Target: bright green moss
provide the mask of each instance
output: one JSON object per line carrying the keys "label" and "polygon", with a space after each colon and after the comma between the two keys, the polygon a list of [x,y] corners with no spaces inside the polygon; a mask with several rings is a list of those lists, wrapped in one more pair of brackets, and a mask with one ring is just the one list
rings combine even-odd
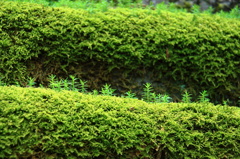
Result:
{"label": "bright green moss", "polygon": [[44,158],[95,158],[100,157],[105,158],[109,157],[114,158],[142,158],[140,157],[154,158],[159,154],[168,158],[181,158],[185,157],[192,158],[235,158],[239,156],[240,148],[239,142],[240,134],[239,128],[240,124],[240,112],[239,108],[233,107],[215,106],[209,103],[199,104],[179,104],[175,103],[165,104],[150,104],[134,99],[130,99],[107,96],[97,96],[89,95],[68,91],[57,92],[49,89],[31,88],[12,87],[0,87],[0,158],[35,157],[40,156]]}
{"label": "bright green moss", "polygon": [[[240,21],[237,19],[229,19],[220,17],[216,15],[180,13],[177,14],[165,11],[154,11],[139,9],[110,9],[105,12],[97,12],[93,14],[83,10],[77,10],[66,8],[55,8],[29,3],[5,2],[1,2],[0,17],[1,21],[0,26],[0,76],[5,82],[10,83],[17,81],[24,85],[26,81],[26,77],[31,76],[38,78],[42,81],[46,80],[45,74],[67,73],[71,71],[76,72],[79,70],[71,70],[74,64],[85,63],[99,64],[104,66],[108,66],[106,72],[111,73],[112,70],[122,68],[126,71],[122,73],[127,75],[130,70],[136,70],[141,72],[140,68],[151,68],[154,72],[158,72],[157,77],[162,78],[163,77],[171,78],[177,81],[181,80],[187,84],[190,80],[203,90],[208,90],[211,97],[216,98],[220,101],[229,98],[236,104],[240,93],[238,85],[239,68],[240,42]],[[53,70],[58,70],[58,72],[53,72]]]}

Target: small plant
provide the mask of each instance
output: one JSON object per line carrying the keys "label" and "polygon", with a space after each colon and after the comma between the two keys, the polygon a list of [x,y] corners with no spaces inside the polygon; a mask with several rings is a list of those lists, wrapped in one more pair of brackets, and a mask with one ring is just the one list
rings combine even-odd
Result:
{"label": "small plant", "polygon": [[124,94],[126,94],[125,98],[135,98],[136,100],[136,94],[131,92],[132,91],[129,91]]}
{"label": "small plant", "polygon": [[200,6],[194,4],[192,8],[192,13],[197,14],[201,13]]}
{"label": "small plant", "polygon": [[222,10],[221,11],[216,13],[216,15],[218,15],[222,17],[231,18],[240,18],[240,10],[238,6],[234,7],[230,12],[226,12]]}
{"label": "small plant", "polygon": [[102,88],[100,92],[103,94],[101,95],[113,96],[113,92],[116,90],[109,87],[112,85],[105,84],[103,88]]}
{"label": "small plant", "polygon": [[156,103],[157,101],[157,96],[155,92],[151,92],[153,93],[150,93],[150,99],[151,101],[150,102]]}
{"label": "small plant", "polygon": [[191,94],[186,90],[183,95],[182,100],[183,103],[191,103],[191,98],[192,100]]}
{"label": "small plant", "polygon": [[56,76],[57,75],[49,75],[49,81],[50,79],[49,83],[50,81],[50,85],[55,82],[56,78],[55,80]]}
{"label": "small plant", "polygon": [[57,81],[56,79],[56,75],[50,75],[49,77],[50,83],[49,87],[54,90],[60,91],[61,90],[62,82],[63,81]]}
{"label": "small plant", "polygon": [[63,81],[62,80],[58,81],[55,81],[54,85],[55,83],[55,90],[59,91],[63,90],[62,85],[63,85]]}
{"label": "small plant", "polygon": [[208,94],[206,90],[202,91],[204,92],[200,92],[199,101],[201,103],[205,103],[210,101],[209,97],[208,99]]}
{"label": "small plant", "polygon": [[152,93],[153,89],[150,83],[147,83],[143,86],[145,86],[143,93],[143,100],[147,102],[152,102]]}
{"label": "small plant", "polygon": [[77,78],[75,76],[71,75],[69,76],[71,79],[71,90],[74,91],[78,91],[78,90],[75,86]]}
{"label": "small plant", "polygon": [[94,91],[91,93],[89,93],[95,96],[99,94],[98,90],[93,90]]}
{"label": "small plant", "polygon": [[168,94],[163,95],[159,94],[158,93],[156,102],[159,103],[168,103],[173,99],[167,95]]}
{"label": "small plant", "polygon": [[223,105],[226,106],[230,103],[229,99],[225,100],[223,100]]}
{"label": "small plant", "polygon": [[36,83],[35,84],[35,79],[30,77],[29,76],[28,80],[29,78],[27,86],[29,87],[33,87]]}
{"label": "small plant", "polygon": [[[71,80],[66,79],[64,80],[57,80],[56,75],[51,75],[47,78],[49,78],[49,88],[50,88],[57,91],[66,90],[74,91],[78,91],[82,93],[86,93],[94,95],[98,95],[100,94],[108,96],[113,96],[115,91],[116,90],[111,88],[111,85],[105,84],[101,90],[100,93],[96,90],[93,90],[93,92],[88,92],[87,89],[87,81],[84,81],[80,79],[78,83],[77,80],[79,79],[72,75],[69,76]],[[154,92],[150,82],[143,85],[145,87],[143,91],[142,98],[143,101],[153,103],[168,103],[174,100],[168,95],[166,94],[157,94]],[[201,92],[198,98],[198,102],[203,103],[205,103],[210,102],[209,93],[205,90]],[[185,85],[182,85],[182,87],[181,91],[185,89],[184,94],[182,96],[182,102],[185,103],[191,103],[192,98],[192,94],[189,93],[185,88]],[[131,98],[138,99],[138,97],[136,97],[136,94],[130,91],[129,91],[124,94],[120,95],[119,96],[127,98]],[[28,78],[27,86],[30,87],[34,87],[36,83],[35,82],[36,79],[32,78]],[[228,99],[223,101],[222,102],[222,104],[226,106],[232,104],[233,102]],[[7,84],[2,81],[2,78],[0,78],[0,86],[6,86]],[[18,83],[20,82],[15,82],[14,86],[22,86]],[[238,102],[237,100],[237,105],[239,105],[240,103],[240,96]],[[39,87],[43,88],[45,87],[41,84],[40,83]],[[216,103],[221,103],[216,101]]]}
{"label": "small plant", "polygon": [[69,82],[66,78],[65,80],[62,80],[63,88],[65,90],[70,90],[69,86]]}
{"label": "small plant", "polygon": [[160,103],[169,103],[172,98],[165,94],[166,95],[157,94],[153,92],[153,89],[150,83],[147,83],[143,86],[145,86],[143,93],[143,100],[147,102]]}
{"label": "small plant", "polygon": [[237,6],[235,6],[230,12],[230,14],[229,12],[230,17],[235,18],[233,17],[237,18],[240,18],[240,8]]}
{"label": "small plant", "polygon": [[80,79],[80,92],[85,93],[87,92],[87,84],[86,86],[87,81],[84,81]]}

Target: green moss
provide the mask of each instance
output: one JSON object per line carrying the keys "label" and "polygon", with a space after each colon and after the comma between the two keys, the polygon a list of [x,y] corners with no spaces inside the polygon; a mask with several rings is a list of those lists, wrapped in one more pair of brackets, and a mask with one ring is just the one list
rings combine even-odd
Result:
{"label": "green moss", "polygon": [[239,156],[240,148],[239,142],[240,134],[239,128],[240,124],[240,109],[235,107],[215,106],[209,103],[175,104],[177,103],[163,104],[149,104],[139,100],[113,97],[109,96],[98,96],[82,94],[77,92],[69,91],[62,91],[58,92],[50,89],[12,87],[0,86],[0,95],[0,156],[2,158],[25,158],[29,157],[54,158],[95,158],[99,157],[106,158],[143,158],[141,157],[153,158],[159,155],[170,158],[235,158]]}
{"label": "green moss", "polygon": [[[236,103],[240,95],[239,82],[239,78],[240,71],[239,67],[240,43],[240,23],[239,19],[230,19],[221,17],[217,15],[201,14],[178,13],[178,14],[160,10],[126,9],[121,8],[111,9],[105,12],[98,12],[91,14],[84,10],[76,10],[68,8],[55,8],[29,3],[1,2],[0,16],[1,20],[0,27],[0,77],[6,82],[10,83],[16,80],[20,83],[24,83],[29,76],[37,79],[39,83],[47,82],[47,75],[53,74],[58,75],[62,75],[79,74],[78,78],[87,77],[86,79],[92,82],[92,86],[96,87],[105,83],[113,85],[110,81],[112,80],[115,73],[128,77],[132,74],[142,75],[146,72],[152,71],[155,76],[153,81],[162,81],[163,77],[169,81],[181,81],[185,84],[192,83],[195,85],[190,89],[194,90],[201,88],[201,90],[208,90],[210,97],[219,101],[229,99]],[[128,87],[125,80],[121,77],[119,86],[123,88],[128,88],[133,87],[134,83],[130,83]]]}

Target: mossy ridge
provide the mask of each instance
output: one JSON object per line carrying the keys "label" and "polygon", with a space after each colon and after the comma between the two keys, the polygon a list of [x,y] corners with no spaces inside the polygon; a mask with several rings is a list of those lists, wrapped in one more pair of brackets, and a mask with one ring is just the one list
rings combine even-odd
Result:
{"label": "mossy ridge", "polygon": [[215,106],[210,103],[193,103],[185,104],[181,103],[159,104],[151,104],[134,99],[129,99],[107,96],[100,96],[88,95],[71,91],[62,91],[58,92],[53,90],[40,88],[24,88],[13,86],[2,86],[0,90],[0,108],[1,116],[0,118],[2,131],[0,137],[1,141],[0,146],[0,158],[13,157],[18,157],[22,158],[31,157],[76,158],[95,158],[99,157],[140,158],[142,157],[153,158],[159,155],[169,158],[180,158],[184,157],[195,158],[237,158],[240,154],[239,133],[240,117],[240,109],[236,107],[220,106]]}
{"label": "mossy ridge", "polygon": [[[165,11],[158,12],[149,10],[133,9],[110,9],[105,12],[100,12],[92,14],[83,10],[77,10],[66,8],[58,8],[46,7],[29,3],[1,2],[3,6],[1,12],[1,38],[0,73],[1,78],[12,83],[16,80],[20,83],[24,83],[29,76],[35,78],[40,82],[45,81],[48,75],[53,74],[64,76],[72,74],[92,82],[93,90],[100,84],[107,83],[124,88],[133,88],[135,84],[131,84],[123,78],[116,82],[112,82],[112,74],[115,69],[126,77],[130,77],[132,72],[137,72],[141,75],[150,70],[156,74],[153,80],[161,81],[163,76],[172,81],[183,81],[184,85],[189,84],[189,89],[194,90],[201,88],[201,90],[208,90],[210,96],[219,102],[223,100],[230,99],[235,105],[240,94],[238,81],[239,69],[239,62],[238,58],[239,54],[239,20],[233,19],[222,18],[216,15],[201,14],[197,15],[186,13],[181,13],[177,14]],[[91,74],[97,73],[99,78],[90,79],[91,77],[86,78],[86,64]],[[197,85],[192,87],[192,83]],[[95,69],[100,65],[99,69]]]}

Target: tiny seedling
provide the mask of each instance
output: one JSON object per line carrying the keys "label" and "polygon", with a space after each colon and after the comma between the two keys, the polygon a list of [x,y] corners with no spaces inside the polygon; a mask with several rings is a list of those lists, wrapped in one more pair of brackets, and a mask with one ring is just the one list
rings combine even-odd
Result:
{"label": "tiny seedling", "polygon": [[159,103],[168,103],[173,99],[170,97],[166,94],[162,95],[163,94],[159,94],[158,93],[156,102]]}
{"label": "tiny seedling", "polygon": [[58,81],[56,79],[56,75],[51,75],[49,76],[50,82],[50,83],[49,87],[54,90],[58,91],[62,90],[61,86],[62,88],[62,82],[63,84],[62,80]]}
{"label": "tiny seedling", "polygon": [[49,75],[49,83],[50,81],[49,87],[52,89],[56,88],[55,87],[55,82],[56,78],[55,80],[56,76],[57,75]]}
{"label": "tiny seedling", "polygon": [[132,91],[129,91],[124,94],[126,94],[125,98],[136,98],[136,94],[131,92]]}
{"label": "tiny seedling", "polygon": [[63,85],[63,89],[66,90],[70,90],[69,86],[69,82],[66,78],[65,80],[62,80]]}
{"label": "tiny seedling", "polygon": [[28,77],[30,78],[28,78],[28,82],[27,86],[29,87],[33,87],[35,84],[35,78]]}
{"label": "tiny seedling", "polygon": [[71,90],[74,91],[78,91],[78,90],[75,85],[76,83],[77,78],[75,76],[71,75],[69,76],[71,79]]}
{"label": "tiny seedling", "polygon": [[185,91],[182,98],[182,102],[185,103],[191,103],[191,98],[192,100],[191,94],[187,91]]}
{"label": "tiny seedling", "polygon": [[229,105],[230,101],[228,98],[227,100],[223,100],[223,105],[225,106]]}
{"label": "tiny seedling", "polygon": [[204,92],[200,92],[199,101],[201,103],[205,103],[210,101],[209,97],[208,99],[208,94],[206,90],[202,91]]}
{"label": "tiny seedling", "polygon": [[91,94],[95,96],[99,94],[98,90],[93,90],[93,92]]}
{"label": "tiny seedling", "polygon": [[54,90],[61,91],[62,89],[62,84],[63,84],[62,80],[58,81],[55,81],[54,85],[53,83],[54,89]]}
{"label": "tiny seedling", "polygon": [[152,93],[153,89],[150,83],[147,83],[143,86],[145,86],[143,93],[143,100],[147,102],[152,102]]}
{"label": "tiny seedling", "polygon": [[113,96],[113,94],[115,90],[115,89],[110,88],[111,85],[105,84],[101,90],[100,93],[101,91],[102,95]]}
{"label": "tiny seedling", "polygon": [[87,84],[86,86],[87,81],[84,81],[80,79],[80,92],[85,93],[87,92]]}
{"label": "tiny seedling", "polygon": [[157,99],[157,97],[156,93],[152,92],[151,94],[150,92],[150,96],[151,102],[156,103]]}

